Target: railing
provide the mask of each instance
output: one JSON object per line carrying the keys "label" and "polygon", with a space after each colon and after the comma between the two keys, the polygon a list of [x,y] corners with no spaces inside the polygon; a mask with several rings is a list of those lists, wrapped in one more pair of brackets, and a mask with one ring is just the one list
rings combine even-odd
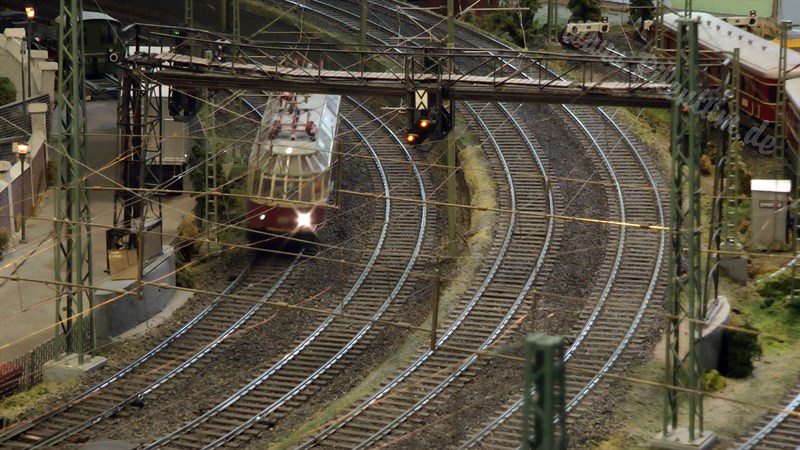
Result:
{"label": "railing", "polygon": [[0,160],[4,160],[14,163],[17,157],[12,153],[11,144],[18,141],[27,141],[32,132],[30,115],[25,112],[25,105],[28,103],[49,103],[49,96],[47,94],[27,99],[23,103],[22,101],[9,104],[0,107]]}
{"label": "railing", "polygon": [[27,353],[0,365],[13,368],[18,367],[22,369],[21,376],[4,380],[0,380],[0,398],[22,391],[29,389],[43,380],[43,368],[45,363],[53,359],[54,349],[54,338],[51,338],[37,347]]}

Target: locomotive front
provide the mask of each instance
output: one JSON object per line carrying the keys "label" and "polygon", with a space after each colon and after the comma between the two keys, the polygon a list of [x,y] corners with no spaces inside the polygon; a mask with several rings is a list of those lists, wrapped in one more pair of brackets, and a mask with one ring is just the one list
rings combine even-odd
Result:
{"label": "locomotive front", "polygon": [[331,166],[338,115],[339,97],[316,94],[307,95],[288,93],[283,93],[270,98],[249,160],[247,224],[253,240],[266,240],[276,235],[298,236],[304,239],[314,239],[319,228],[324,225],[329,195],[332,189],[331,180]]}

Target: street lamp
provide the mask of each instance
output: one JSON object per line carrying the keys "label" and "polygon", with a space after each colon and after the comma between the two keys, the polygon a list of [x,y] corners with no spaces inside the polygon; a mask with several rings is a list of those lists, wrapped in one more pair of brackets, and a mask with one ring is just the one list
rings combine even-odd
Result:
{"label": "street lamp", "polygon": [[[21,165],[20,174],[20,182],[22,183],[21,190],[21,238],[20,243],[26,243],[25,205],[26,199],[25,193],[24,172],[24,165],[25,155],[28,153],[29,147],[28,143],[22,142],[17,142],[13,151],[18,154]],[[31,191],[31,197],[33,194]],[[32,170],[31,175],[32,177]]]}
{"label": "street lamp", "polygon": [[32,23],[35,16],[35,10],[31,5],[25,8],[27,20],[27,29],[26,36],[27,40],[28,60],[28,97],[31,98],[31,87],[32,89],[31,80],[31,54],[33,37],[32,34]]}

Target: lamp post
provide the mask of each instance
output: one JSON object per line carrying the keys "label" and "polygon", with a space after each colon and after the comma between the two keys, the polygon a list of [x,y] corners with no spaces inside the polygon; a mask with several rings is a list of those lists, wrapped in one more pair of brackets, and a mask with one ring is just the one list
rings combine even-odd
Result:
{"label": "lamp post", "polygon": [[23,115],[25,112],[26,93],[25,84],[25,58],[27,41],[27,35],[24,40],[20,43],[20,51],[21,55],[20,64],[20,81],[21,87],[20,92],[21,100],[23,103]]}
{"label": "lamp post", "polygon": [[27,20],[27,29],[26,36],[27,40],[28,78],[28,97],[30,98],[32,95],[31,72],[31,54],[33,37],[32,34],[32,23],[35,16],[35,10],[31,5],[25,8]]}
{"label": "lamp post", "polygon": [[25,193],[24,172],[24,161],[29,149],[29,144],[22,142],[20,142],[15,144],[15,153],[17,153],[21,164],[20,175],[20,182],[22,183],[21,190],[21,209],[20,213],[21,217],[21,238],[20,243],[25,243],[26,241],[25,205],[26,199]]}

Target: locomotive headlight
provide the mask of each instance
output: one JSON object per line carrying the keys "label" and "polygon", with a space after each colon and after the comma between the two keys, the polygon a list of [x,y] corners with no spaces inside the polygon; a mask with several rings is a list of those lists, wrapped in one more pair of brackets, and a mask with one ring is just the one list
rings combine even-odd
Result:
{"label": "locomotive headlight", "polygon": [[266,217],[265,214],[262,213],[259,217],[260,218],[258,219],[263,221],[265,218]]}
{"label": "locomotive headlight", "polygon": [[311,228],[312,223],[311,218],[311,212],[297,212],[297,226],[300,228]]}

